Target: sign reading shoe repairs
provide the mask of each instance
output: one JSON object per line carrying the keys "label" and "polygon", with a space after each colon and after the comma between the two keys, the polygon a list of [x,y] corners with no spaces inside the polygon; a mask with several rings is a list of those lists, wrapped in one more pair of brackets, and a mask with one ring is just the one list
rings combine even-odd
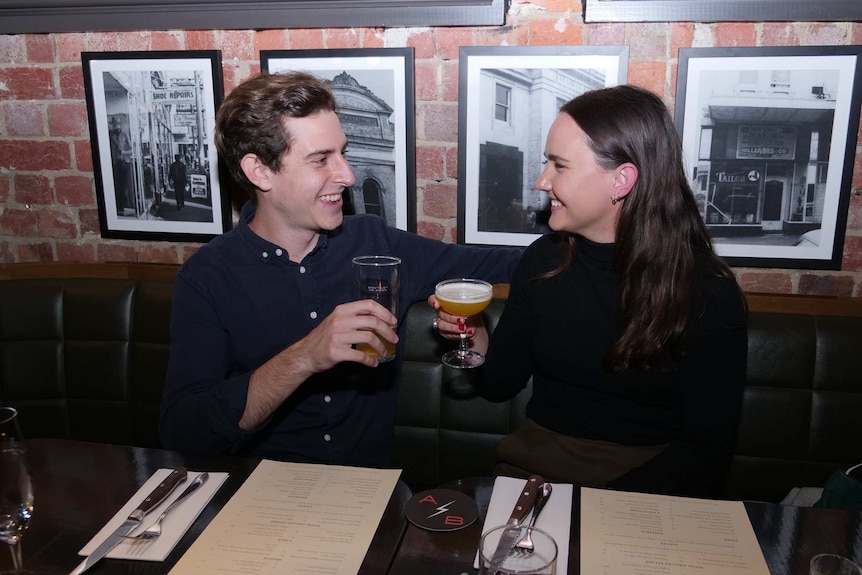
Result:
{"label": "sign reading shoe repairs", "polygon": [[152,95],[153,102],[157,104],[166,104],[194,102],[195,100],[195,89],[192,87],[185,87],[183,88],[157,89],[153,90]]}
{"label": "sign reading shoe repairs", "polygon": [[795,154],[797,134],[796,126],[740,126],[739,131],[736,158],[741,159],[784,159],[791,160],[795,159]]}

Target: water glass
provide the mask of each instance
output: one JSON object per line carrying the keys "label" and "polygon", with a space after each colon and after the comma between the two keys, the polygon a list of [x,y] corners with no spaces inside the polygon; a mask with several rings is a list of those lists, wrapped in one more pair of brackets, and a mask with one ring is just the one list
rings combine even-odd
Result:
{"label": "water glass", "polygon": [[[480,543],[479,570],[479,575],[555,575],[558,550],[557,545],[552,536],[543,530],[524,526],[516,527],[505,525],[489,529],[482,537]],[[519,552],[514,549],[513,545],[529,533],[535,548],[533,552]],[[504,557],[495,557],[501,540],[504,536],[510,539],[503,545],[509,548]],[[514,530],[514,537],[510,536]]]}
{"label": "water glass", "polygon": [[862,575],[862,569],[850,559],[834,554],[818,554],[813,557],[810,562],[810,575]]}
{"label": "water glass", "polygon": [[10,407],[0,407],[0,540],[10,545],[14,569],[11,573],[24,574],[21,546],[21,539],[29,524],[34,502],[33,491],[23,445],[23,436],[20,430],[17,411]]}
{"label": "water glass", "polygon": [[[389,310],[392,314],[397,316],[400,287],[400,258],[389,256],[360,256],[353,258],[354,300],[373,299]],[[393,360],[396,354],[395,344],[391,343],[378,335],[386,350],[386,356],[381,356],[372,348],[365,344],[357,344],[356,348],[368,355],[377,356],[379,364]]]}

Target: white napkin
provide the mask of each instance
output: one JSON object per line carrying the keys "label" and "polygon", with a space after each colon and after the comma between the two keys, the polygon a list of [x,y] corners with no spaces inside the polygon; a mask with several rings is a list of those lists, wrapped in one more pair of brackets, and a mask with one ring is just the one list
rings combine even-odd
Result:
{"label": "white napkin", "polygon": [[[163,561],[227,478],[229,473],[220,473],[210,472],[208,480],[169,513],[162,523],[162,533],[159,538],[148,540],[123,540],[106,555],[110,558],[129,559],[147,561]],[[156,471],[150,478],[115,516],[79,551],[79,555],[87,556],[125,521],[128,516],[140,503],[173,470],[164,468]],[[198,476],[199,472],[188,471],[187,479],[177,487],[169,497],[145,517],[140,527],[131,534],[133,535],[142,531],[154,523],[163,510],[184,491],[187,486]]]}
{"label": "white napkin", "polygon": [[[558,545],[558,553],[556,573],[563,574],[568,573],[568,555],[570,535],[573,488],[572,484],[561,484],[553,483],[553,490],[549,500],[539,516],[535,526],[549,533]],[[524,479],[500,476],[495,479],[494,486],[482,531],[484,533],[494,527],[506,524],[525,484]],[[473,568],[479,569],[478,549]]]}

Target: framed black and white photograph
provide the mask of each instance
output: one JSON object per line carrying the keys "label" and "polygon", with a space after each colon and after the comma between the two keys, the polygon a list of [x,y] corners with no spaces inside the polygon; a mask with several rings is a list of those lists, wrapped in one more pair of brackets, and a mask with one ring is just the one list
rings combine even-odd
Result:
{"label": "framed black and white photograph", "polygon": [[731,265],[742,266],[814,269],[840,269],[862,99],[861,57],[862,46],[831,46],[827,47],[692,48],[680,50],[675,122],[682,138],[686,167],[699,207],[718,251]]}
{"label": "framed black and white photograph", "polygon": [[458,237],[459,244],[526,246],[548,231],[547,223],[550,215],[548,195],[535,189],[534,183],[543,169],[545,138],[562,105],[576,96],[590,90],[622,84],[627,80],[628,46],[555,46],[551,47],[464,47],[460,48],[459,109]]}
{"label": "framed black and white photograph", "polygon": [[329,82],[338,104],[338,116],[349,143],[347,157],[357,182],[344,194],[344,214],[375,214],[385,219],[390,226],[409,231],[416,231],[414,65],[412,48],[379,48],[375,49],[261,50],[261,69],[269,72],[304,71]]}
{"label": "framed black and white photograph", "polygon": [[82,52],[82,60],[102,237],[114,238],[179,241],[207,241],[228,229],[231,219],[229,201],[219,186],[217,154],[213,137],[216,110],[223,96],[220,54],[216,51],[171,51],[167,52]]}
{"label": "framed black and white photograph", "polygon": [[862,4],[857,0],[750,0],[716,1],[692,0],[583,0],[584,21],[588,23],[601,22],[715,22],[738,21],[756,22],[797,21],[828,21],[851,22],[862,19]]}

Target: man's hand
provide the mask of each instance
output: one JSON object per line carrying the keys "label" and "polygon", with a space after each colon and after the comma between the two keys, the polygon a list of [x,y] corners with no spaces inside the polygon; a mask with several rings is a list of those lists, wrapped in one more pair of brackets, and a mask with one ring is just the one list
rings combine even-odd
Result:
{"label": "man's hand", "polygon": [[373,300],[361,300],[340,305],[317,327],[306,336],[281,352],[255,370],[251,377],[245,409],[239,425],[244,430],[254,429],[262,423],[311,375],[325,371],[342,361],[351,361],[374,367],[378,363],[376,358],[354,348],[357,343],[366,343],[381,355],[386,355],[385,349],[377,334],[393,344],[399,340],[394,330],[398,319],[385,308]]}
{"label": "man's hand", "polygon": [[378,359],[353,348],[354,344],[362,343],[367,344],[382,356],[388,355],[378,335],[391,343],[397,343],[398,337],[395,331],[397,320],[388,310],[373,300],[367,299],[338,305],[333,311],[320,325],[292,347],[298,347],[309,362],[308,369],[309,375],[326,370],[343,361],[351,361],[374,367]]}

